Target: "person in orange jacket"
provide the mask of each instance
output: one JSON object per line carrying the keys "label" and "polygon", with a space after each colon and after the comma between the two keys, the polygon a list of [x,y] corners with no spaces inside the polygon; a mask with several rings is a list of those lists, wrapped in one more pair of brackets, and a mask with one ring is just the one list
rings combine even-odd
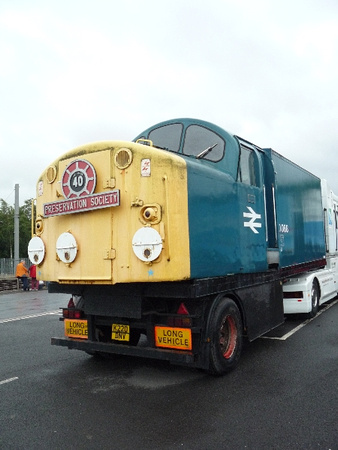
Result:
{"label": "person in orange jacket", "polygon": [[26,266],[25,267],[25,262],[26,261],[22,260],[17,264],[16,271],[16,277],[21,279],[24,291],[29,291],[28,276],[28,270]]}

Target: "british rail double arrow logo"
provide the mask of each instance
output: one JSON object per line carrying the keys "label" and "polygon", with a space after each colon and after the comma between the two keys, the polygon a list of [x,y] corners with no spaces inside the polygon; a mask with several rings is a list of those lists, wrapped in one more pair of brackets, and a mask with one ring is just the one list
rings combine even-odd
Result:
{"label": "british rail double arrow logo", "polygon": [[256,222],[257,219],[261,219],[261,214],[257,214],[252,208],[247,206],[247,210],[248,208],[249,212],[243,212],[243,217],[251,220],[244,222],[244,227],[248,227],[256,234],[258,234],[257,228],[261,228],[262,227],[262,223],[258,222]]}

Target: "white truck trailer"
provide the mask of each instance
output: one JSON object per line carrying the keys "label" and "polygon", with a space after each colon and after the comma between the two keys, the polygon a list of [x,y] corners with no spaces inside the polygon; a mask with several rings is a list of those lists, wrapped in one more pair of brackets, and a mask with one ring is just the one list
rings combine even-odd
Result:
{"label": "white truck trailer", "polygon": [[326,253],[326,259],[327,263],[325,268],[314,270],[290,277],[283,285],[283,301],[285,314],[300,314],[304,313],[313,318],[317,313],[320,305],[336,297],[338,292],[338,196],[334,194],[325,180],[321,180],[321,185],[322,201],[325,231]]}

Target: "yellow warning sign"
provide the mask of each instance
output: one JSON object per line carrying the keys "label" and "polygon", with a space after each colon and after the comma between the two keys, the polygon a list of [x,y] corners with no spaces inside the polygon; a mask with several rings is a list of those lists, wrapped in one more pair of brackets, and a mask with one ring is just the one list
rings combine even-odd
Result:
{"label": "yellow warning sign", "polygon": [[155,345],[158,347],[172,348],[182,350],[192,350],[192,338],[191,329],[185,328],[176,328],[156,326],[155,329]]}
{"label": "yellow warning sign", "polygon": [[88,327],[87,320],[81,320],[65,319],[64,322],[65,331],[65,335],[69,337],[74,338],[88,339]]}

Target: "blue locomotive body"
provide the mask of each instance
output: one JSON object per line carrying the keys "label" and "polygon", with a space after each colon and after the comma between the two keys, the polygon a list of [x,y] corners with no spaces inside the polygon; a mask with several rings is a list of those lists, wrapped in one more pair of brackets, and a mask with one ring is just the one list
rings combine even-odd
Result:
{"label": "blue locomotive body", "polygon": [[191,119],[177,119],[160,123],[150,128],[138,136],[135,140],[150,140],[153,146],[178,153],[186,160],[188,185],[188,208],[191,278],[214,277],[232,274],[264,272],[270,268],[287,269],[289,273],[305,270],[311,265],[316,267],[325,265],[325,241],[321,194],[320,179],[270,149],[263,149],[210,123]]}

